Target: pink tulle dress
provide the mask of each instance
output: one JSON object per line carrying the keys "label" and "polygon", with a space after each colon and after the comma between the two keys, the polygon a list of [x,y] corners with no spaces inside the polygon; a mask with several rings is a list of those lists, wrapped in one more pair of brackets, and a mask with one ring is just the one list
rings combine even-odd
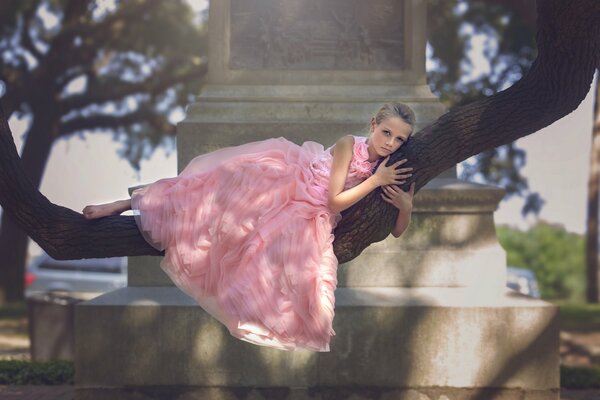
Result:
{"label": "pink tulle dress", "polygon": [[[315,142],[306,142],[300,146],[281,137],[221,149],[194,158],[177,177],[161,179],[132,193],[132,207],[137,224],[145,238],[153,247],[166,252],[160,266],[178,287],[197,301],[199,305],[225,325],[233,336],[252,343],[288,350],[305,349],[313,351],[329,351],[330,337],[335,334],[332,325],[334,313],[337,261],[332,248],[333,230],[341,217],[328,208],[327,194],[332,157],[330,150]],[[369,176],[375,164],[368,161],[366,137],[356,136],[345,188],[355,186]]]}

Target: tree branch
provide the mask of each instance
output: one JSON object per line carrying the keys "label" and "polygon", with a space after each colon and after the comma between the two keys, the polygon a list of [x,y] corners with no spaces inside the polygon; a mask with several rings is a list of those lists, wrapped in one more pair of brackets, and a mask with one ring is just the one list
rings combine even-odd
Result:
{"label": "tree branch", "polygon": [[[436,122],[417,133],[391,158],[390,163],[406,156],[415,170],[413,177],[418,189],[443,171],[461,161],[484,150],[502,145],[539,130],[574,110],[589,90],[594,72],[600,63],[600,3],[596,0],[565,1],[559,0],[546,0],[538,2],[538,57],[527,75],[512,87],[493,96],[453,110],[440,117]],[[87,222],[80,214],[51,203],[34,188],[23,174],[13,141],[5,117],[0,115],[0,204],[31,237],[55,258],[82,258],[127,255],[158,254],[141,236],[132,217],[116,216]],[[340,263],[346,262],[357,256],[369,244],[383,239],[390,233],[398,210],[382,201],[377,189],[344,213],[343,218],[335,231],[334,251]]]}
{"label": "tree branch", "polygon": [[[14,192],[0,190],[0,203],[5,211],[11,215],[16,223],[23,227],[29,236],[35,241],[51,256],[57,259],[70,259],[104,257],[109,253],[116,256],[135,255],[158,255],[162,254],[148,244],[140,234],[133,217],[119,216],[96,220],[87,220],[80,214],[70,209],[53,204],[37,190],[22,168],[4,112],[0,107],[0,153],[2,157],[0,164],[0,188],[11,188]],[[95,243],[94,247],[89,245]]]}
{"label": "tree branch", "polygon": [[[402,189],[407,190],[412,182],[416,182],[415,193],[428,182],[445,170],[482,151],[503,145],[542,129],[576,109],[589,91],[595,70],[600,64],[600,2],[590,0],[566,3],[559,1],[546,0],[538,2],[538,55],[528,74],[511,87],[488,98],[454,109],[440,117],[436,122],[414,135],[404,147],[390,157],[389,165],[403,158],[410,160],[406,165],[414,167],[416,171]],[[334,250],[340,262],[349,261],[361,253],[369,244],[385,239],[391,230],[397,215],[397,209],[381,200],[381,190],[377,189],[343,213],[343,218],[335,231]],[[442,160],[439,156],[440,152],[446,155]]]}
{"label": "tree branch", "polygon": [[112,129],[126,127],[138,123],[147,123],[164,133],[174,134],[175,127],[162,115],[148,108],[141,108],[131,113],[120,116],[102,115],[84,116],[72,119],[63,123],[60,130],[60,136],[67,136],[74,133],[88,129]]}
{"label": "tree branch", "polygon": [[153,75],[144,81],[132,83],[121,82],[117,85],[101,85],[102,91],[89,90],[84,93],[68,97],[61,101],[61,109],[63,114],[95,104],[111,101],[115,101],[123,98],[129,95],[140,93],[148,94],[152,96],[158,95],[173,86],[182,83],[205,76],[207,68],[206,64],[198,65],[186,72],[178,75],[173,75],[173,68],[177,66],[169,64],[162,69],[160,73]]}

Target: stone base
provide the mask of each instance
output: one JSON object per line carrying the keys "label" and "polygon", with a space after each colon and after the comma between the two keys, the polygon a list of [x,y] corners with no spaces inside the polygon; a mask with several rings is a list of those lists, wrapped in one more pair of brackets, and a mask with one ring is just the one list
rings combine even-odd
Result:
{"label": "stone base", "polygon": [[[75,319],[76,331],[75,380],[79,399],[114,399],[137,390],[140,398],[241,398],[314,399],[346,398],[352,391],[354,398],[419,399],[558,399],[559,379],[559,340],[558,307],[545,302],[534,300],[510,290],[478,290],[467,288],[339,288],[336,292],[335,336],[329,353],[289,352],[254,345],[232,338],[225,328],[197,306],[193,299],[174,287],[126,287],[76,305]],[[153,397],[155,393],[172,391],[173,395]]]}

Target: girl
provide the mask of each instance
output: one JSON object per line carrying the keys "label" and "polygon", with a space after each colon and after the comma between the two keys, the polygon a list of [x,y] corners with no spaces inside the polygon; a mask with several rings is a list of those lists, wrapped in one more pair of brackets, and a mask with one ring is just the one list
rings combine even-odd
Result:
{"label": "girl", "polygon": [[[83,210],[84,218],[93,219],[133,209],[136,222],[145,239],[154,247],[166,251],[160,266],[179,288],[192,297],[208,312],[224,324],[235,337],[253,343],[287,350],[304,349],[329,352],[330,337],[335,334],[332,328],[337,261],[333,251],[333,230],[341,218],[340,212],[350,207],[376,188],[382,187],[382,199],[400,209],[392,234],[398,238],[410,223],[414,182],[407,193],[399,188],[411,175],[412,168],[399,168],[407,159],[386,166],[389,156],[407,141],[413,130],[415,118],[411,108],[401,103],[384,105],[371,120],[369,137],[344,136],[328,149],[314,142],[306,142],[300,146],[280,137],[222,149],[195,157],[177,177],[163,179],[134,191],[130,199],[101,205],[86,206]],[[373,168],[382,159],[374,174]]]}

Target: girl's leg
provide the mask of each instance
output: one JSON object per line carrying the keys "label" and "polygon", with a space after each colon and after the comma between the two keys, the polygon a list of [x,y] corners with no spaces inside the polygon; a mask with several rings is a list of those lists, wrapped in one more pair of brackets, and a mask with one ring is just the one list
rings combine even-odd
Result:
{"label": "girl's leg", "polygon": [[83,214],[86,219],[94,219],[99,218],[110,215],[118,215],[123,212],[131,209],[131,199],[127,199],[123,200],[119,200],[111,203],[109,203],[98,205],[88,205],[82,210]]}

